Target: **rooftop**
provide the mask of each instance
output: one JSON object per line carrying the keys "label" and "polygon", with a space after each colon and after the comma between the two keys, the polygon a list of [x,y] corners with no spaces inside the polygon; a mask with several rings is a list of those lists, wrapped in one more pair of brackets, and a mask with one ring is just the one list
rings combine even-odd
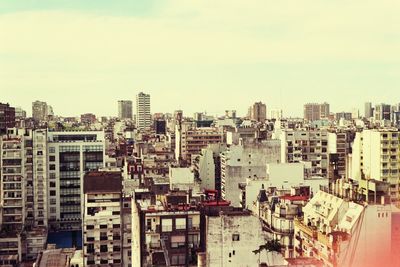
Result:
{"label": "rooftop", "polygon": [[102,171],[92,171],[94,172],[89,172],[85,174],[84,179],[84,193],[113,193],[122,191],[122,177],[120,172]]}

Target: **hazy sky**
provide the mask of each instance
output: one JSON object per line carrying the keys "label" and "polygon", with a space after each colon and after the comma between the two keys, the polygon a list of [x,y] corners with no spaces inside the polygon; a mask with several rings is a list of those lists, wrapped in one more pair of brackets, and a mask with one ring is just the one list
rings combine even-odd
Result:
{"label": "hazy sky", "polygon": [[400,0],[394,0],[319,0],[256,0],[252,1],[220,0],[177,0],[169,1],[155,0],[97,1],[68,0],[20,1],[0,0],[0,102],[9,102],[15,106],[21,106],[31,113],[31,101],[42,100],[52,105],[57,115],[76,115],[86,112],[93,112],[99,115],[116,115],[118,99],[133,99],[140,90],[151,94],[152,112],[171,112],[176,109],[183,109],[186,114],[206,110],[211,114],[222,114],[225,109],[236,109],[242,116],[253,101],[264,101],[269,108],[282,108],[285,115],[302,115],[302,105],[307,102],[330,102],[332,111],[337,112],[357,107],[361,109],[365,101],[395,103],[400,101]]}

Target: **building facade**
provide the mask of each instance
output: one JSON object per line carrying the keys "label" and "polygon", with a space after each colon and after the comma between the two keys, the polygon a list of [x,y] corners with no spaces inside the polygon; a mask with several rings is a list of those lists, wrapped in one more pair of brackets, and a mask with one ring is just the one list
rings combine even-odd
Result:
{"label": "building facade", "polygon": [[143,130],[147,128],[151,127],[152,121],[151,116],[150,95],[142,92],[140,92],[136,97],[136,126],[139,130]]}

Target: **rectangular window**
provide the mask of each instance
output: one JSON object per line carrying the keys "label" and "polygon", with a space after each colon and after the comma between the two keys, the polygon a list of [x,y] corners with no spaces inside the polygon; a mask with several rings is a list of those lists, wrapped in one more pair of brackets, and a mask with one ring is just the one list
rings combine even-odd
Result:
{"label": "rectangular window", "polygon": [[162,219],[162,232],[171,232],[172,230],[172,219]]}
{"label": "rectangular window", "polygon": [[177,218],[175,221],[176,225],[177,226],[175,226],[177,230],[181,230],[186,229],[186,219],[184,218]]}
{"label": "rectangular window", "polygon": [[174,248],[178,248],[185,247],[185,243],[186,241],[185,236],[181,235],[183,236],[171,236],[171,247]]}
{"label": "rectangular window", "polygon": [[240,239],[240,235],[238,234],[232,234],[232,241],[239,241]]}

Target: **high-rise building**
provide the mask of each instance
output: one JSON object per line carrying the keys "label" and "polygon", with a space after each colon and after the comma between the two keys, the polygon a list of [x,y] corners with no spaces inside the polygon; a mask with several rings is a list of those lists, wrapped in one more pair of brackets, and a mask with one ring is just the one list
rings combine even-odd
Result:
{"label": "high-rise building", "polygon": [[152,122],[151,118],[150,99],[150,95],[142,92],[140,92],[136,97],[136,127],[141,130],[145,129],[151,126]]}
{"label": "high-rise building", "polygon": [[348,169],[351,170],[350,177],[361,182],[367,180],[375,180],[390,183],[390,196],[393,203],[400,203],[400,189],[399,185],[400,179],[399,154],[400,148],[400,134],[398,130],[365,130],[362,132],[357,132],[353,143],[352,154],[351,168]]}
{"label": "high-rise building", "polygon": [[267,113],[265,104],[261,102],[255,102],[249,109],[249,115],[250,119],[259,122],[265,122],[266,118],[266,113]]}
{"label": "high-rise building", "polygon": [[270,119],[275,120],[279,120],[283,118],[283,113],[281,109],[271,109],[269,115],[270,113]]}
{"label": "high-rise building", "polygon": [[383,104],[376,105],[375,108],[374,113],[374,117],[376,121],[381,121],[385,120],[390,121],[391,119],[391,105],[386,104],[382,103]]}
{"label": "high-rise building", "polygon": [[329,104],[325,102],[325,103],[320,104],[314,103],[308,103],[304,105],[304,119],[308,121],[313,121],[323,119],[328,119],[330,114],[330,108]]}
{"label": "high-rise building", "polygon": [[7,128],[11,128],[15,126],[15,108],[10,106],[7,102],[7,104],[0,103],[0,134],[5,133]]}
{"label": "high-rise building", "polygon": [[84,229],[83,240],[85,244],[83,251],[84,261],[84,266],[97,266],[102,264],[116,266],[123,266],[122,252],[123,248],[122,243],[123,237],[121,229],[122,229],[121,211],[122,207],[122,177],[120,172],[116,171],[96,171],[88,172],[84,177],[84,200],[83,223],[82,229]]}
{"label": "high-rise building", "polygon": [[48,156],[49,186],[48,190],[49,202],[49,224],[53,230],[81,230],[81,197],[83,193],[83,177],[85,172],[92,171],[104,166],[104,158],[105,144],[103,131],[70,131],[66,132],[48,132]]}
{"label": "high-rise building", "polygon": [[119,100],[118,103],[118,117],[121,119],[132,119],[132,101],[128,100]]}
{"label": "high-rise building", "polygon": [[43,121],[47,121],[48,117],[48,107],[46,102],[38,101],[36,101],[32,103],[32,116],[34,120],[38,122]]}
{"label": "high-rise building", "polygon": [[364,117],[368,119],[372,117],[373,117],[373,112],[372,103],[370,102],[366,102],[364,108]]}

